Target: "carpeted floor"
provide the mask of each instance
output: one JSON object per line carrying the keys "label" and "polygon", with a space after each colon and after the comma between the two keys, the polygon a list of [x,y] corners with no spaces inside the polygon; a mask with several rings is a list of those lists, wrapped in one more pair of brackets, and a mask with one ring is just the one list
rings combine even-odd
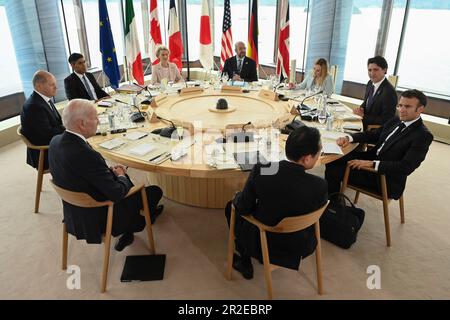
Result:
{"label": "carpeted floor", "polygon": [[[45,177],[39,214],[33,214],[36,171],[25,164],[25,146],[19,141],[0,149],[1,200],[0,205],[0,299],[265,299],[266,292],[262,265],[254,261],[254,280],[246,280],[234,271],[232,282],[224,279],[227,237],[228,232],[223,211],[188,207],[163,198],[165,210],[154,226],[154,232],[157,252],[167,254],[164,281],[121,283],[120,277],[126,255],[146,254],[146,238],[143,232],[137,235],[134,244],[121,252],[111,251],[108,290],[104,295],[99,293],[103,251],[103,245],[91,245],[69,238],[69,265],[79,265],[81,273],[81,289],[68,290],[66,283],[70,275],[60,269],[62,228],[61,202]],[[278,299],[450,299],[450,211],[446,202],[450,194],[450,146],[434,142],[423,165],[409,178],[405,195],[406,225],[400,225],[398,202],[390,203],[391,219],[392,248],[386,248],[381,202],[362,195],[359,204],[366,212],[366,218],[355,245],[350,250],[343,250],[323,240],[322,246],[325,295],[317,296],[314,256],[303,261],[299,272],[283,269],[273,271],[274,296]],[[373,265],[379,266],[381,273],[381,289],[368,289],[367,282],[369,275],[366,268]],[[324,169],[316,169],[315,173],[322,175]]]}

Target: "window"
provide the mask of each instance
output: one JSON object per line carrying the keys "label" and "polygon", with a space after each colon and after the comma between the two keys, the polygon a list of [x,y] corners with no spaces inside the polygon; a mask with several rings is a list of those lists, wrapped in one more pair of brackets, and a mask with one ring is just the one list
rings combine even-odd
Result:
{"label": "window", "polygon": [[389,69],[388,70],[388,74],[393,74],[394,72],[399,46],[402,31],[402,27],[404,19],[406,4],[406,0],[395,0],[393,4],[393,9],[391,17],[386,46],[385,53],[385,57],[388,62]]}
{"label": "window", "polygon": [[[80,52],[80,45],[77,30],[77,26],[76,22],[74,5],[73,4],[73,0],[63,0],[59,2],[60,13],[62,28],[63,32],[65,32],[66,40],[65,42],[66,46],[66,53]],[[68,49],[70,45],[70,50]]]}
{"label": "window", "polygon": [[448,84],[450,83],[450,46],[447,40],[447,33],[450,28],[450,5],[448,1],[423,1],[413,0],[411,2],[408,20],[406,27],[404,41],[398,69],[399,81],[399,86],[409,88],[414,88],[432,93],[450,96],[450,88]]}
{"label": "window", "polygon": [[[247,44],[248,32],[248,23],[249,5],[247,0],[231,0],[230,3],[231,18],[232,22],[232,27],[233,43],[236,43],[238,41],[242,41]],[[215,22],[214,31],[215,47],[214,54],[220,57],[221,48],[222,28],[223,18],[224,4],[224,0],[215,0],[214,7],[214,16]],[[259,36],[261,37],[261,31]]]}
{"label": "window", "polygon": [[1,42],[2,46],[2,50],[0,50],[0,69],[4,75],[7,75],[7,77],[2,77],[0,83],[0,97],[3,96],[23,91],[23,89],[19,71],[14,47],[11,35],[8,21],[5,8],[0,1],[0,31],[2,40]]}
{"label": "window", "polygon": [[[200,19],[201,13],[202,1],[196,0],[186,0],[187,9],[187,24],[189,51],[189,60],[194,61],[199,59],[199,50],[200,44],[199,40],[200,28]],[[183,9],[177,7],[177,13],[179,17],[180,15],[179,11]],[[180,29],[184,28],[180,24]]]}
{"label": "window", "polygon": [[344,75],[344,80],[348,80],[361,83],[365,83],[368,81],[367,70],[367,59],[374,56],[375,49],[380,21],[381,13],[382,0],[355,0],[353,3],[353,11],[351,19],[346,55]]}
{"label": "window", "polygon": [[306,64],[306,58],[303,54],[307,52],[305,49],[308,39],[305,39],[306,30],[307,26],[308,4],[306,0],[302,1],[292,1],[290,4],[290,51],[291,59],[296,59],[296,65],[297,69],[302,69],[303,60],[305,59]]}
{"label": "window", "polygon": [[258,3],[258,26],[259,30],[258,35],[258,56],[260,64],[274,64],[274,50],[275,32],[277,4],[277,0],[269,0],[265,1],[259,0]]}

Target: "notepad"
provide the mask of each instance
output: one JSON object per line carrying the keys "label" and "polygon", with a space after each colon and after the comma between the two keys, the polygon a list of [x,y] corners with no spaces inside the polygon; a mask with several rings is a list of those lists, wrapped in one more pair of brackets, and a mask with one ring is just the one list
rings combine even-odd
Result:
{"label": "notepad", "polygon": [[140,139],[148,135],[148,133],[139,131],[134,131],[132,132],[128,132],[125,136],[126,139],[133,141]]}
{"label": "notepad", "polygon": [[361,126],[356,124],[345,124],[343,127],[344,130],[354,130],[359,131],[361,130]]}
{"label": "notepad", "polygon": [[338,154],[343,155],[343,153],[340,147],[334,142],[328,143],[330,142],[327,142],[322,144],[322,152],[325,154]]}
{"label": "notepad", "polygon": [[130,149],[129,152],[130,154],[139,156],[143,156],[147,154],[151,151],[152,151],[157,148],[153,145],[147,143],[143,143]]}
{"label": "notepad", "polygon": [[99,101],[98,104],[99,107],[106,107],[108,108],[113,106],[113,102],[102,100],[104,101]]}
{"label": "notepad", "polygon": [[116,138],[109,140],[98,145],[101,147],[110,150],[117,148],[125,144],[126,142],[123,140],[119,138]]}

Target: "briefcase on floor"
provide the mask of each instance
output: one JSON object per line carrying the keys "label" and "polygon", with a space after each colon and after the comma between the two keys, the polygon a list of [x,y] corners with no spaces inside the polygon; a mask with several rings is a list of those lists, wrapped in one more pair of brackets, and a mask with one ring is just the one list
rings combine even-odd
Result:
{"label": "briefcase on floor", "polygon": [[350,248],[352,244],[356,242],[358,232],[363,224],[365,213],[362,209],[356,207],[347,196],[341,193],[332,193],[329,197],[330,202],[325,211],[320,219],[320,226],[321,238],[322,238],[342,248],[346,249]]}

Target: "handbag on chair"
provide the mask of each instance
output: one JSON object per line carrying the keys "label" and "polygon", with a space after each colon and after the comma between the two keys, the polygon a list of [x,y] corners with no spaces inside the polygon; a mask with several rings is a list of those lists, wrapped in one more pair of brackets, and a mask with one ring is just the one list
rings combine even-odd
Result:
{"label": "handbag on chair", "polygon": [[346,249],[350,248],[352,244],[356,242],[357,234],[363,223],[365,215],[364,210],[356,207],[347,196],[342,193],[334,193],[329,195],[330,202],[328,206],[320,219],[320,226],[321,238],[322,238],[342,248]]}

